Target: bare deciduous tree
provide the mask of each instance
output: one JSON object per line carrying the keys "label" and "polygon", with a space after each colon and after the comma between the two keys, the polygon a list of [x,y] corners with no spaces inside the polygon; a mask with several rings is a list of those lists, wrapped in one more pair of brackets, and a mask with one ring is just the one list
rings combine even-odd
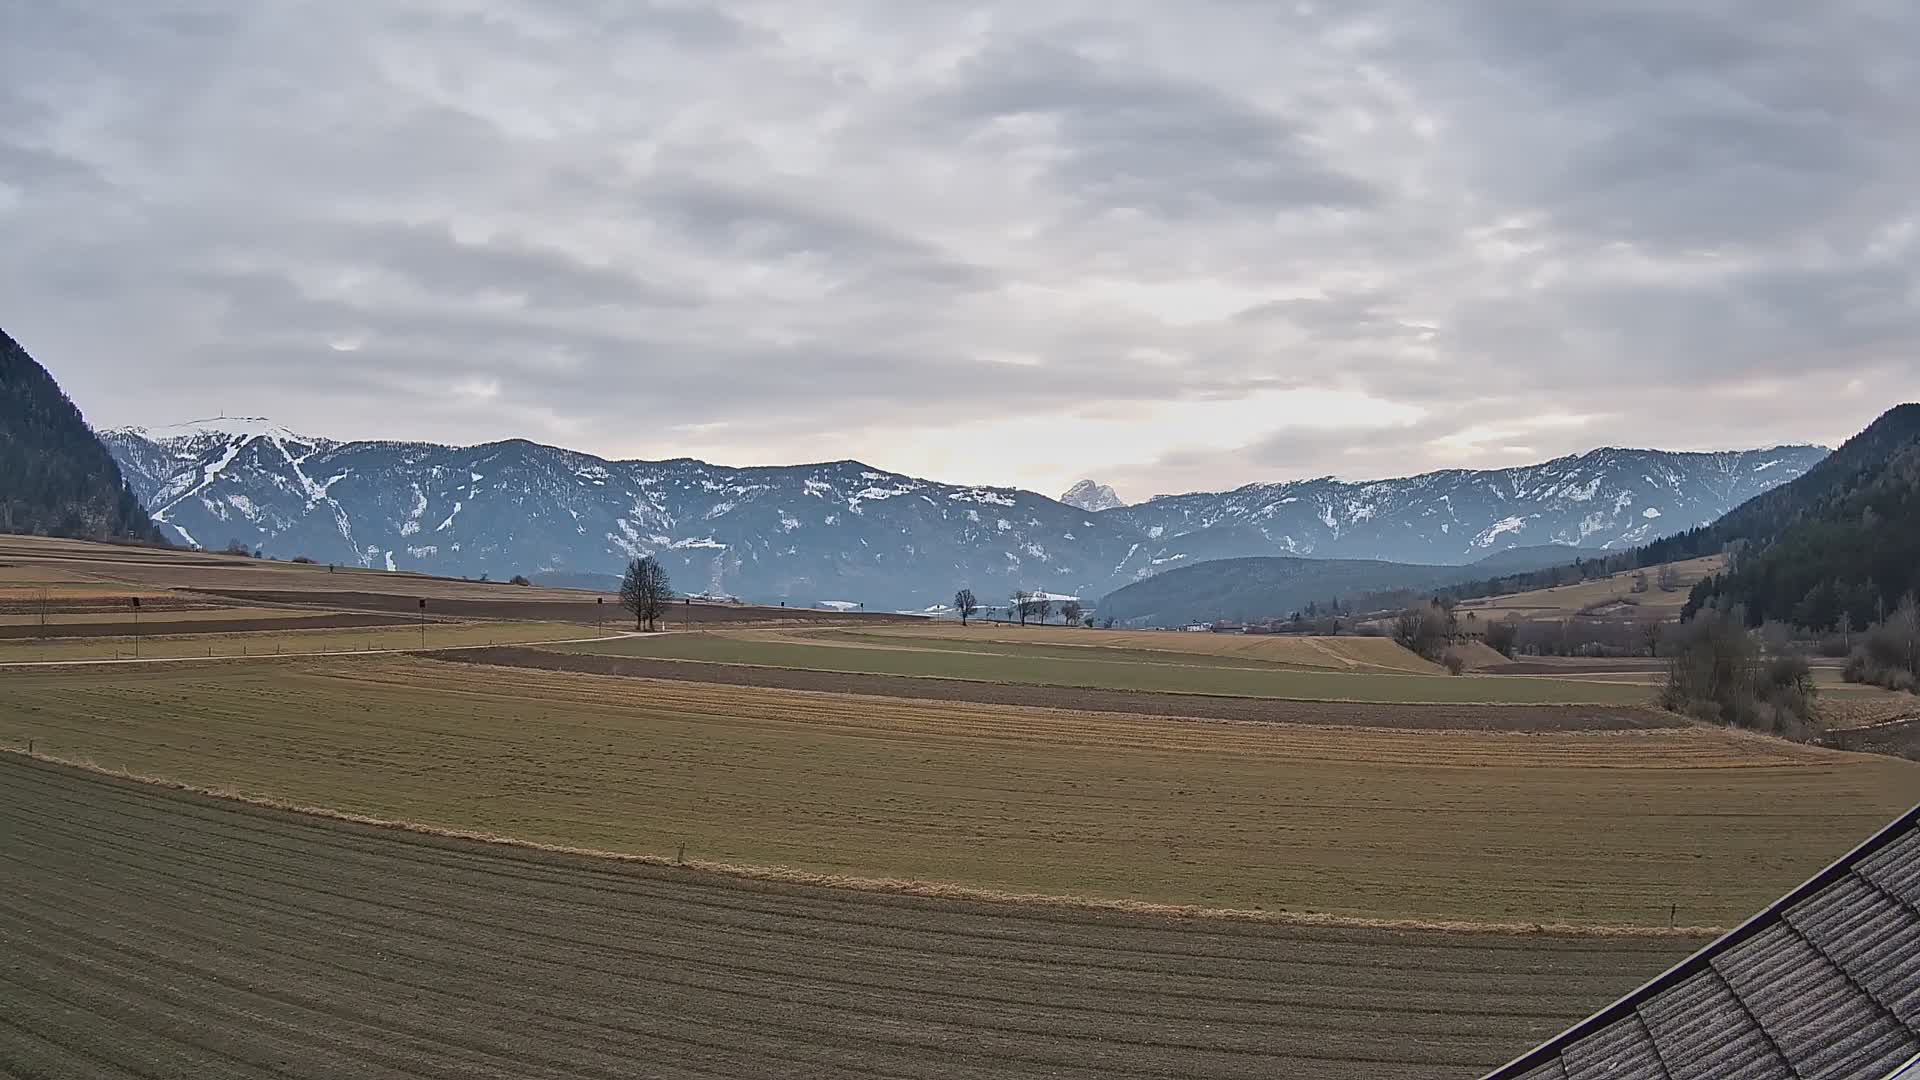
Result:
{"label": "bare deciduous tree", "polygon": [[1045,625],[1053,612],[1053,601],[1043,593],[1036,593],[1031,596],[1030,602],[1032,606],[1034,616],[1041,624]]}
{"label": "bare deciduous tree", "polygon": [[630,561],[620,589],[620,599],[623,606],[635,615],[637,629],[653,630],[673,597],[670,580],[665,570],[652,555]]}
{"label": "bare deciduous tree", "polygon": [[1084,606],[1076,599],[1069,599],[1061,604],[1060,613],[1065,623],[1070,626],[1080,624],[1084,611]]}
{"label": "bare deciduous tree", "polygon": [[970,588],[963,588],[956,592],[953,603],[955,609],[959,614],[965,627],[969,619],[980,610],[975,595]]}
{"label": "bare deciduous tree", "polygon": [[1017,615],[1021,626],[1025,626],[1033,610],[1032,594],[1024,590],[1018,590],[1011,594],[1011,613]]}

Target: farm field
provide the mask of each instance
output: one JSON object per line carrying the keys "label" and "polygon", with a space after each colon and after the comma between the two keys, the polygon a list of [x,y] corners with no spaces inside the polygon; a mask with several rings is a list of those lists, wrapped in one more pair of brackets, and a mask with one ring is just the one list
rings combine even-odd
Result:
{"label": "farm field", "polygon": [[1585,733],[1489,733],[1234,724],[619,679],[392,658],[100,669],[82,681],[55,672],[0,672],[0,745],[35,744],[38,753],[288,801],[570,846],[660,856],[685,848],[690,862],[799,870],[836,879],[902,879],[959,884],[991,894],[1064,896],[1370,918],[1527,923],[1730,925],[1791,886],[1920,796],[1920,765],[1699,728]]}
{"label": "farm field", "polygon": [[[349,628],[291,629],[260,628],[227,632],[196,632],[171,636],[140,636],[137,655],[144,659],[258,657],[285,653],[379,651],[441,648],[553,642],[594,636],[594,630],[574,624],[427,622],[423,633],[419,624],[398,624],[384,618],[372,625],[352,628],[353,619],[343,616],[317,616],[323,625],[345,621]],[[15,638],[0,640],[0,664],[130,659],[137,654],[133,637],[96,636],[49,639]]]}
{"label": "farm field", "polygon": [[1151,692],[1341,701],[1517,704],[1548,703],[1639,704],[1650,700],[1646,687],[1570,680],[1335,671],[1264,665],[1224,665],[1218,657],[1191,662],[1133,652],[1111,655],[1061,655],[1057,646],[991,645],[993,651],[824,643],[781,637],[691,632],[558,647],[588,654],[699,661],[877,675],[924,677]]}
{"label": "farm field", "polygon": [[1163,631],[1099,630],[1059,626],[1021,627],[977,622],[965,627],[953,622],[923,620],[899,626],[795,633],[795,637],[824,641],[840,640],[961,649],[1011,645],[1050,650],[1062,655],[1101,656],[1110,652],[1145,656],[1165,662],[1193,663],[1215,658],[1294,667],[1438,674],[1444,670],[1386,639],[1355,636],[1329,637],[1195,633]]}
{"label": "farm field", "polygon": [[419,653],[443,661],[587,674],[943,702],[1221,720],[1252,723],[1395,728],[1408,730],[1589,731],[1684,727],[1691,722],[1648,705],[1484,704],[1425,704],[1414,706],[1379,702],[1303,700],[1157,692],[1146,693],[1082,687],[1027,685],[976,680],[860,674],[790,668],[667,660],[559,651],[551,648],[514,646]]}
{"label": "farm field", "polygon": [[1414,1076],[1467,1079],[1514,1055],[1702,943],[1690,937],[1419,932],[1157,919],[1069,908],[942,901],[747,881],[690,871],[479,844],[289,814],[79,772],[0,753],[0,858],[9,868],[0,949],[20,962],[0,968],[0,1073],[23,1076],[555,1077],[645,1075],[671,1080],[719,1075],[1091,1080],[1118,1076],[1364,1080],[1393,1065]]}
{"label": "farm field", "polygon": [[1677,619],[1693,585],[1723,567],[1725,556],[1714,555],[1672,563],[1678,575],[1678,587],[1670,592],[1657,588],[1657,566],[1645,571],[1650,586],[1645,593],[1632,593],[1634,571],[1627,571],[1591,581],[1512,594],[1461,601],[1457,609],[1463,616],[1469,612],[1496,617],[1508,614],[1529,618],[1564,618],[1588,612],[1611,601],[1625,606],[1609,615]]}

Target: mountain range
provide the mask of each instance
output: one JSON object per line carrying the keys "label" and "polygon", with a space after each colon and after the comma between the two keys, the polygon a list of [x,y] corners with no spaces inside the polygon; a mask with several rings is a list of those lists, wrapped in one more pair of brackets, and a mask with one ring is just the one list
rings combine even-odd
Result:
{"label": "mountain range", "polygon": [[1812,445],[1705,454],[1607,448],[1526,467],[1487,471],[1453,470],[1361,483],[1321,478],[1155,498],[1143,503],[1091,511],[1017,488],[942,484],[847,461],[789,466],[728,467],[693,460],[617,461],[520,440],[461,447],[412,442],[342,441],[297,434],[264,420],[219,419],[170,428],[111,430],[101,437],[169,540],[216,549],[235,542],[279,556],[461,576],[526,574],[544,582],[606,588],[629,557],[653,553],[666,563],[677,589],[807,605],[840,600],[893,609],[929,609],[965,586],[990,603],[1019,588],[1096,598],[1168,568],[1214,559],[1279,555],[1461,565],[1513,548],[1556,545],[1615,550],[1713,521],[1736,504],[1804,473],[1828,453]]}

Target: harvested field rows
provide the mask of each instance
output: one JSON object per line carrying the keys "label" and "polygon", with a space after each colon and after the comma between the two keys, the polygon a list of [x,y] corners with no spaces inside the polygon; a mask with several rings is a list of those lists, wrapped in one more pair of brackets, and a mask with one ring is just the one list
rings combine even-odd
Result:
{"label": "harvested field rows", "polygon": [[[399,616],[360,612],[277,612],[249,615],[246,608],[228,610],[167,612],[151,619],[143,618],[137,628],[142,637],[224,634],[254,634],[265,631],[367,628],[406,625],[408,621]],[[110,614],[93,614],[86,616],[51,616],[45,625],[15,617],[0,622],[0,640],[131,637],[137,629],[125,610]],[[0,661],[9,655],[0,650]]]}
{"label": "harvested field rows", "polygon": [[1544,731],[1587,731],[1683,727],[1688,723],[1672,713],[1636,705],[1404,705],[1342,701],[1315,701],[1021,685],[978,680],[907,677],[603,655],[533,647],[502,647],[422,654],[443,661],[640,678],[993,705],[1320,726],[1349,726],[1433,730]]}
{"label": "harvested field rows", "polygon": [[964,628],[956,623],[920,621],[899,627],[862,631],[827,631],[814,636],[964,645],[1030,645],[1081,650],[1117,650],[1176,654],[1190,661],[1202,657],[1229,657],[1288,666],[1349,670],[1379,670],[1438,675],[1443,670],[1385,638],[1287,636],[1086,629],[1054,626],[1021,628],[1000,624],[976,623]]}
{"label": "harvested field rows", "polygon": [[[229,657],[268,656],[282,653],[379,651],[477,646],[550,642],[593,636],[593,630],[575,625],[542,623],[463,623],[428,621],[423,638],[419,625],[386,616],[333,613],[315,615],[315,628],[300,628],[301,624],[263,625],[256,629],[221,627],[217,632],[190,625],[188,633],[159,636],[144,619],[137,654],[145,658]],[[41,663],[132,658],[136,654],[133,636],[20,639],[0,641],[0,663]]]}
{"label": "harvested field rows", "polygon": [[975,904],[749,882],[688,871],[505,848],[308,818],[70,770],[0,754],[0,856],[9,886],[0,896],[0,1073],[21,1076],[257,1077],[862,1077],[927,1078],[1296,1077],[1308,1080],[1371,1080],[1383,1070],[1426,1077],[1472,1077],[1638,983],[1699,943],[1687,939],[1344,930],[1140,917],[1057,908]]}
{"label": "harvested field rows", "polygon": [[602,850],[669,856],[684,842],[689,859],[860,878],[950,882],[995,892],[1394,918],[1666,925],[1672,904],[1682,925],[1728,925],[1780,894],[1920,795],[1920,767],[1702,729],[1576,734],[1509,734],[1283,727],[1032,710],[621,679],[404,660],[332,660],[104,670],[82,682],[58,673],[0,674],[0,742],[140,773],[369,815]]}
{"label": "harvested field rows", "polygon": [[846,673],[960,679],[1045,686],[1071,686],[1116,690],[1312,700],[1411,703],[1572,703],[1645,704],[1651,696],[1645,687],[1544,679],[1405,674],[1373,671],[1302,670],[1276,666],[1222,666],[1218,664],[1143,663],[1138,655],[1104,658],[1091,648],[1076,656],[1017,651],[1019,646],[1002,646],[1000,652],[816,644],[757,636],[715,633],[689,633],[627,638],[619,641],[566,646],[565,652],[672,659]]}
{"label": "harvested field rows", "polygon": [[[619,606],[616,593],[604,594],[604,603],[597,602],[593,593],[541,590],[542,595],[516,596],[513,590],[495,590],[493,594],[445,596],[429,600],[430,610],[441,615],[477,619],[530,619],[604,625],[612,629],[633,629],[633,618]],[[909,621],[904,615],[841,613],[724,604],[684,603],[671,605],[663,624],[676,630],[689,622],[698,625],[881,625]],[[201,590],[240,602],[275,604],[316,604],[360,610],[412,612],[417,600],[399,587],[392,592],[292,591],[212,588]]]}

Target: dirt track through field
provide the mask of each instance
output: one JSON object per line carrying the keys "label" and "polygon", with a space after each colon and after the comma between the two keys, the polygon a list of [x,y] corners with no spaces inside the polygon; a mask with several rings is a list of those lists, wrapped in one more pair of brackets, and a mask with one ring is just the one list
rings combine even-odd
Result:
{"label": "dirt track through field", "polygon": [[1409,705],[1290,700],[1004,684],[971,680],[875,675],[549,651],[521,646],[420,653],[434,660],[691,682],[987,704],[1239,721],[1437,730],[1576,731],[1676,728],[1687,725],[1679,717],[1646,707],[1585,705]]}
{"label": "dirt track through field", "polygon": [[115,1077],[845,1077],[958,1078],[1265,1077],[1353,1080],[1392,1074],[1466,1078],[1506,1059],[1658,971],[1699,942],[1648,938],[1597,939],[1267,926],[901,897],[765,883],[385,830],[254,807],[0,755],[0,1075]]}

